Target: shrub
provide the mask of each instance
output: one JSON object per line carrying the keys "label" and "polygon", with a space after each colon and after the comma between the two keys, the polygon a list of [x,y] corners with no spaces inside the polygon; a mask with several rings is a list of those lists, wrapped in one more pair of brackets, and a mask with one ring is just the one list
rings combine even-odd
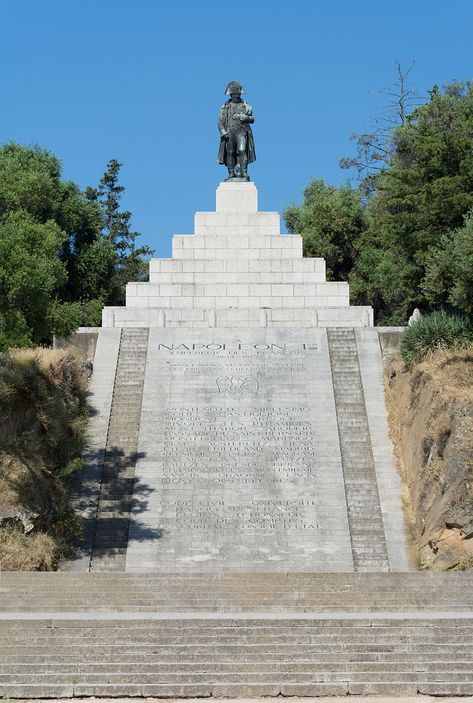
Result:
{"label": "shrub", "polygon": [[399,350],[400,355],[407,367],[411,367],[414,363],[418,363],[437,350],[442,349],[467,349],[473,344],[473,325],[468,318],[450,314],[442,309],[421,318],[408,327],[401,339]]}

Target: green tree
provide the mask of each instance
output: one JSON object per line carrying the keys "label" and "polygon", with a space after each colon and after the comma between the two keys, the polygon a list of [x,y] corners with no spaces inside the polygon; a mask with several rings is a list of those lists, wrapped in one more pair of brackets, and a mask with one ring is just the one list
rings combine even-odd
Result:
{"label": "green tree", "polygon": [[119,162],[112,160],[97,189],[88,189],[85,194],[74,182],[61,180],[61,164],[58,158],[39,146],[27,147],[13,143],[0,146],[0,348],[50,342],[53,333],[68,335],[77,325],[100,325],[101,309],[105,304],[120,304],[124,302],[126,281],[146,279],[147,263],[143,257],[152,253],[149,247],[136,247],[137,232],[130,230],[131,212],[120,212],[119,205],[123,187],[118,184]]}
{"label": "green tree", "polygon": [[25,210],[7,213],[0,221],[0,348],[16,345],[24,346],[33,343],[39,344],[45,341],[50,333],[48,322],[48,311],[57,291],[64,283],[66,276],[65,266],[58,256],[65,239],[65,234],[53,220],[41,223]]}
{"label": "green tree", "polygon": [[[76,184],[61,180],[61,165],[59,160],[48,151],[37,146],[27,147],[13,143],[0,146],[0,347],[49,342],[54,331],[50,314],[53,305],[58,311],[67,299],[68,272],[78,246],[93,242],[100,233],[101,215],[97,204],[89,203]],[[71,331],[75,323],[66,306],[61,312],[66,327]]]}
{"label": "green tree", "polygon": [[308,256],[323,257],[326,261],[328,280],[347,280],[354,263],[356,252],[356,243],[365,226],[365,217],[359,191],[348,186],[336,187],[326,184],[321,178],[310,182],[304,191],[303,202],[300,206],[292,205],[286,208],[284,217],[289,232],[301,234],[303,238],[304,254]]}
{"label": "green tree", "polygon": [[448,304],[453,310],[473,316],[473,210],[466,216],[464,226],[456,230],[451,231],[441,236],[440,240],[436,246],[429,250],[425,266],[426,272],[422,285],[427,300],[434,307]]}
{"label": "green tree", "polygon": [[[352,275],[353,291],[358,303],[374,301],[379,322],[404,323],[413,306],[429,310],[434,299],[427,297],[423,282],[427,272],[427,266],[445,234],[462,226],[464,217],[473,204],[473,83],[454,83],[441,90],[435,87],[431,92],[429,102],[413,110],[402,125],[394,130],[392,137],[394,149],[386,166],[373,178],[374,190],[368,204],[368,227],[358,241],[358,256]],[[436,305],[448,302],[437,295]]]}
{"label": "green tree", "polygon": [[102,264],[106,266],[105,257],[106,248],[102,243],[106,243],[115,257],[115,273],[111,287],[106,297],[109,304],[123,304],[125,300],[125,286],[127,282],[147,280],[148,270],[148,264],[144,257],[152,256],[153,252],[147,245],[136,247],[136,240],[139,234],[131,228],[132,213],[128,211],[120,211],[121,198],[125,189],[119,182],[119,173],[122,166],[115,158],[108,162],[106,171],[102,177],[97,188],[89,187],[86,191],[86,195],[89,201],[99,205],[102,213],[102,223],[101,236],[102,244],[100,252]]}

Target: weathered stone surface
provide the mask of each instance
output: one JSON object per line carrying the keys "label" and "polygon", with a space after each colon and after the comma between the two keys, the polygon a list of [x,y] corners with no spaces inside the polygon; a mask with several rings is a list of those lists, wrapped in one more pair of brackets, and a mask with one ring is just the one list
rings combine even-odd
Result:
{"label": "weathered stone surface", "polygon": [[[349,571],[353,568],[326,335],[323,330],[224,331],[216,329],[201,333],[151,329],[138,451],[137,477],[127,558],[127,571],[204,570]],[[143,535],[158,531],[160,535],[147,540]]]}

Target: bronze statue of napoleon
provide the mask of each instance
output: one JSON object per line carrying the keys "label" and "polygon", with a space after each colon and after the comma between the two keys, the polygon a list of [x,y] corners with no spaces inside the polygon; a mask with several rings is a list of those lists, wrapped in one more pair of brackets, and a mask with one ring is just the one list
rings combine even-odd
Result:
{"label": "bronze statue of napoleon", "polygon": [[251,125],[254,121],[252,108],[241,96],[244,91],[242,85],[235,81],[230,81],[224,93],[230,97],[219,110],[218,127],[221,137],[218,159],[219,163],[227,166],[228,174],[226,181],[236,180],[241,181],[249,181],[248,170],[248,164],[256,160],[255,149]]}

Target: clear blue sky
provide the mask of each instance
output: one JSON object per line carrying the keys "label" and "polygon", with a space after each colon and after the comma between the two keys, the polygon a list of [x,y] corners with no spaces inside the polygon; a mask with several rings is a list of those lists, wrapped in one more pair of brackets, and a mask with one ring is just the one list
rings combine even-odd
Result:
{"label": "clear blue sky", "polygon": [[125,206],[133,212],[133,226],[142,233],[142,241],[156,249],[156,256],[169,256],[172,233],[192,233],[194,210],[213,210],[215,188],[226,172],[216,162],[218,139],[216,118],[226,83],[231,79],[243,82],[256,117],[254,128],[257,158],[250,171],[260,193],[260,209],[281,210],[292,200],[299,201],[304,184],[316,176],[338,184],[348,178],[338,167],[339,158],[354,151],[348,135],[366,128],[385,99],[377,92],[394,82],[394,60],[407,64],[416,59],[411,82],[421,93],[436,84],[473,78],[473,53],[472,49],[473,3],[469,0],[357,0],[233,0],[229,2],[201,0],[0,0],[0,141],[36,142],[52,151],[62,159],[64,176],[84,186],[96,184],[111,157],[123,161],[122,182],[126,187]]}

